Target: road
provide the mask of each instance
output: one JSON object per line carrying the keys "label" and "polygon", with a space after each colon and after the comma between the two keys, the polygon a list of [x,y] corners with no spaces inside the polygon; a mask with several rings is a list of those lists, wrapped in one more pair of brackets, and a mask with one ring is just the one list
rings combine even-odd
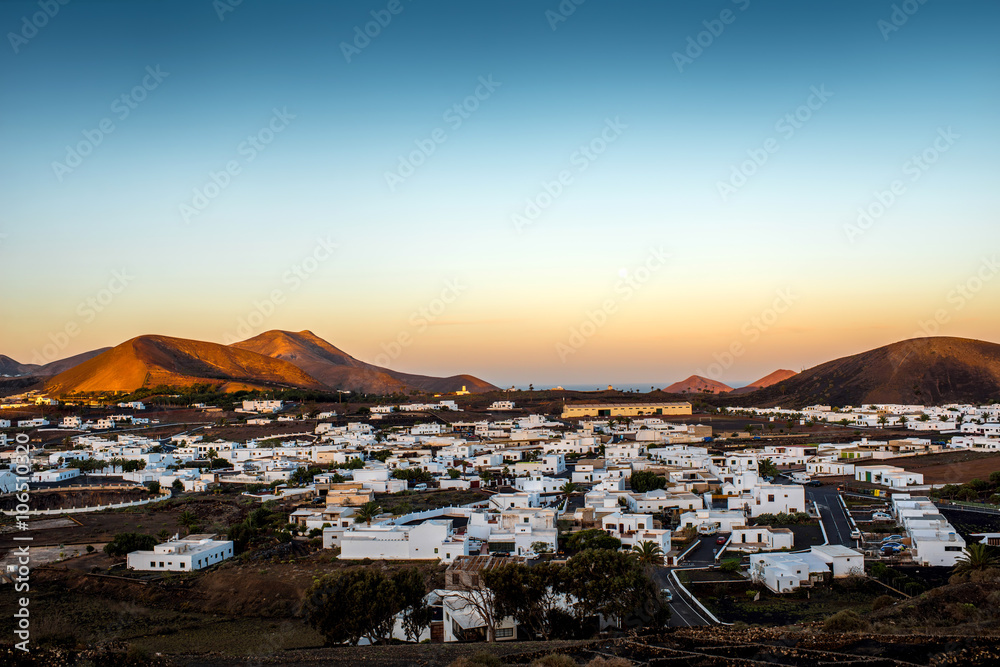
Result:
{"label": "road", "polygon": [[663,567],[657,569],[653,576],[655,582],[660,589],[666,588],[672,591],[672,600],[669,604],[671,614],[668,626],[673,627],[684,627],[712,625],[693,605],[688,602],[680,592],[669,574],[672,569],[680,569]]}
{"label": "road", "polygon": [[806,497],[811,502],[815,502],[819,509],[821,520],[830,544],[838,544],[853,548],[857,548],[857,541],[850,538],[851,526],[846,513],[839,499],[839,494],[833,485],[826,485],[818,487],[806,487]]}

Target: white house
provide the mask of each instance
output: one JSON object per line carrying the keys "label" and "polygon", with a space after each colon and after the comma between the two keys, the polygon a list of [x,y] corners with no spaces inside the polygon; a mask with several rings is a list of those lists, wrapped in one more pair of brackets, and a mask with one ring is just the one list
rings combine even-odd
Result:
{"label": "white house", "polygon": [[748,510],[751,517],[756,517],[763,514],[793,513],[806,511],[805,488],[799,485],[785,485],[764,483],[755,487],[748,492],[737,496],[728,498],[728,506],[730,510]]}
{"label": "white house", "polygon": [[341,558],[346,559],[425,560],[439,559],[449,563],[456,557],[469,554],[469,544],[466,540],[453,536],[452,522],[447,519],[431,519],[415,525],[378,524],[370,526],[359,524],[345,531],[341,537]]}
{"label": "white house", "polygon": [[681,513],[679,528],[700,528],[704,526],[708,529],[713,528],[719,532],[732,532],[735,526],[743,526],[746,522],[746,517],[743,512],[730,510],[717,510],[701,509],[696,511]]}
{"label": "white house", "polygon": [[775,593],[786,593],[791,592],[803,586],[811,586],[831,578],[840,578],[863,573],[864,565],[864,557],[861,552],[839,545],[812,546],[809,552],[791,553],[762,553],[750,555],[750,574],[751,578],[762,583]]}
{"label": "white house", "polygon": [[127,554],[127,568],[138,570],[184,572],[202,569],[232,557],[233,553],[233,541],[214,540],[214,535],[190,535],[183,539],[173,538],[164,543],[156,545],[152,551],[137,551]]}
{"label": "white house", "polygon": [[510,410],[514,409],[515,405],[513,401],[502,400],[500,401],[494,401],[487,409],[491,411]]}
{"label": "white house", "polygon": [[733,528],[732,535],[727,546],[727,550],[751,552],[774,551],[785,549],[792,549],[794,545],[794,534],[788,528],[773,528],[769,526],[738,526]]}
{"label": "white house", "polygon": [[898,467],[885,465],[886,466],[860,466],[855,468],[855,480],[897,488],[905,488],[910,486],[923,484],[923,474],[914,472],[910,472]]}
{"label": "white house", "polygon": [[59,469],[47,470],[36,472],[31,475],[32,482],[50,483],[63,481],[80,476],[80,470],[76,468],[61,468]]}
{"label": "white house", "polygon": [[283,405],[283,401],[279,400],[244,400],[242,403],[242,412],[249,412],[272,413],[282,410]]}
{"label": "white house", "polygon": [[77,416],[64,416],[59,426],[61,428],[72,428],[77,429],[81,427],[83,423],[81,417]]}

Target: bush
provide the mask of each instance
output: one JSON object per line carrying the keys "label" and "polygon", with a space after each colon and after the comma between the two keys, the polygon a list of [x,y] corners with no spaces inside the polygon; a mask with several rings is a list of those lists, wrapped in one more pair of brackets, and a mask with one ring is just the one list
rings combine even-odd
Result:
{"label": "bush", "polygon": [[577,662],[567,655],[555,653],[552,653],[537,659],[530,663],[530,667],[578,667]]}
{"label": "bush", "polygon": [[878,597],[873,601],[872,606],[872,611],[877,611],[891,606],[895,604],[895,599],[888,595],[883,595]]}
{"label": "bush", "polygon": [[719,567],[720,571],[732,573],[736,573],[740,571],[740,559],[728,559],[723,561]]}
{"label": "bush", "polygon": [[104,552],[108,555],[114,557],[120,557],[132,552],[142,550],[147,551],[152,550],[157,543],[156,538],[150,535],[138,533],[118,533],[104,548]]}
{"label": "bush", "polygon": [[847,609],[834,614],[826,619],[823,626],[824,631],[834,633],[859,631],[868,628],[868,622],[855,611],[851,609]]}

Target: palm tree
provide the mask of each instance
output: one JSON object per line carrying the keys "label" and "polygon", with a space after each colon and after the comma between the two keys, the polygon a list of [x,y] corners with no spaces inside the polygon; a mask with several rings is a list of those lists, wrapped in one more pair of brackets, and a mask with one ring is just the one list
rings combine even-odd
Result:
{"label": "palm tree", "polygon": [[564,495],[568,496],[577,491],[578,485],[572,482],[567,482],[562,486],[561,490]]}
{"label": "palm tree", "polygon": [[638,544],[633,546],[631,552],[642,567],[650,568],[656,566],[662,566],[664,563],[664,554],[662,548],[658,545],[650,541],[643,541]]}
{"label": "palm tree", "polygon": [[980,571],[992,569],[1000,566],[1000,553],[996,550],[982,543],[973,543],[966,546],[963,554],[958,560],[954,568],[955,573],[965,573],[975,571]]}
{"label": "palm tree", "polygon": [[371,525],[371,521],[383,511],[380,505],[373,501],[369,501],[358,507],[354,517],[355,523],[365,522],[369,526]]}
{"label": "palm tree", "polygon": [[198,519],[196,515],[189,510],[185,510],[178,516],[177,522],[181,525],[186,528],[189,534],[193,528],[198,524]]}

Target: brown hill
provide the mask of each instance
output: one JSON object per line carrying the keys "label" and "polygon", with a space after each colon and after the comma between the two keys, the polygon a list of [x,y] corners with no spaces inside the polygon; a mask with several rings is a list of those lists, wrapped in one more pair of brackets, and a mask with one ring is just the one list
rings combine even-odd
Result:
{"label": "brown hill", "polygon": [[205,382],[220,385],[225,392],[248,388],[294,387],[322,390],[324,385],[290,363],[251,352],[213,343],[154,335],[147,335],[132,339],[48,379],[45,384],[45,391],[56,396],[73,392],[128,391],[160,385],[186,386]]}
{"label": "brown hill", "polygon": [[723,383],[700,376],[696,375],[691,375],[687,379],[677,382],[663,389],[664,392],[681,394],[685,393],[714,394],[731,392],[734,389]]}
{"label": "brown hill", "polygon": [[734,390],[733,393],[738,394],[746,393],[767,387],[794,376],[796,372],[789,370],[779,369],[748,385]]}
{"label": "brown hill", "polygon": [[735,398],[730,404],[745,405],[802,407],[810,404],[855,405],[874,403],[893,403],[938,405],[953,402],[983,403],[1000,399],[1000,345],[978,340],[947,337],[928,337],[903,341],[821,364],[773,385]]}
{"label": "brown hill", "polygon": [[34,369],[31,374],[37,377],[50,377],[72,368],[113,348],[108,347],[104,347],[98,349],[89,351],[55,361],[49,363]]}
{"label": "brown hill", "polygon": [[39,367],[31,364],[22,364],[11,358],[5,355],[0,355],[0,375],[14,377],[29,374],[33,370]]}
{"label": "brown hill", "polygon": [[460,375],[443,378],[404,373],[362,362],[310,332],[268,331],[248,340],[236,343],[231,346],[289,362],[332,388],[383,394],[398,392],[406,393],[414,389],[434,393],[441,393],[460,390],[464,385],[469,392],[483,392],[496,390],[496,386],[469,375]]}

